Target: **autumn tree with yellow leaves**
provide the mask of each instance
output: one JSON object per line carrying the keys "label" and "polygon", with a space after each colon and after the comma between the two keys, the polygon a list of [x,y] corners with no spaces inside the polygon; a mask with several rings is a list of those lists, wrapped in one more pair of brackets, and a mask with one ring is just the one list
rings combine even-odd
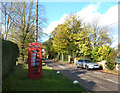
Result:
{"label": "autumn tree with yellow leaves", "polygon": [[[74,14],[73,15],[67,16],[64,23],[63,24],[59,24],[53,31],[51,34],[52,42],[52,47],[56,55],[57,53],[60,57],[62,54],[63,59],[65,54],[70,55],[74,57],[79,56],[88,57],[86,58],[91,58],[95,61],[102,60],[106,59],[107,55],[110,55],[109,50],[109,48],[108,47],[106,51],[106,45],[110,46],[111,42],[112,41],[107,32],[109,29],[106,27],[101,27],[96,23],[92,24],[88,24],[84,23],[80,17]],[[111,48],[110,52],[112,50]]]}

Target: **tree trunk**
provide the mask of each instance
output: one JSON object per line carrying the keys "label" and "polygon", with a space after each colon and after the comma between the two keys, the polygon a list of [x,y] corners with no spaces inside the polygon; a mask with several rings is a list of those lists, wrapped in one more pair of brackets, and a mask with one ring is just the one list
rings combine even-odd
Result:
{"label": "tree trunk", "polygon": [[58,53],[58,60],[60,60],[60,53]]}
{"label": "tree trunk", "polygon": [[22,52],[22,62],[24,62],[24,54]]}
{"label": "tree trunk", "polygon": [[6,30],[6,9],[7,1],[5,4],[5,29],[4,27],[5,31],[5,35],[4,39],[6,40],[7,38],[6,33],[7,35]]}
{"label": "tree trunk", "polygon": [[62,52],[62,63],[64,60],[64,56]]}
{"label": "tree trunk", "polygon": [[70,55],[68,55],[68,61],[70,64]]}

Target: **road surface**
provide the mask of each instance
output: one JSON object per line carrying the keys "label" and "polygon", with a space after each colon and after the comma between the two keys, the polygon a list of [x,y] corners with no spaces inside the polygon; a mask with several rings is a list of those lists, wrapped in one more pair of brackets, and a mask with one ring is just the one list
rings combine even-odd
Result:
{"label": "road surface", "polygon": [[76,68],[76,66],[69,64],[64,64],[59,62],[55,62],[51,60],[47,60],[45,61],[46,65],[51,67],[55,70],[59,70],[63,75],[70,79],[74,81],[74,80],[78,80],[81,86],[87,90],[90,91],[113,91],[113,93],[117,93],[116,92],[118,93],[118,76],[116,75],[111,74],[102,72],[97,70],[89,70],[78,68]]}

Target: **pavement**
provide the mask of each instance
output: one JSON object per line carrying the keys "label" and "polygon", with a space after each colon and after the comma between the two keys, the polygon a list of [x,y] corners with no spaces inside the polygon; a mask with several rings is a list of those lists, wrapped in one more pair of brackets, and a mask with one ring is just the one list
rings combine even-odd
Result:
{"label": "pavement", "polygon": [[111,74],[102,72],[97,70],[89,70],[78,68],[74,65],[70,64],[64,64],[60,62],[55,62],[51,60],[47,60],[43,62],[47,63],[46,64],[46,65],[51,67],[55,70],[60,71],[61,75],[62,74],[69,79],[73,81],[75,80],[79,81],[79,84],[85,89],[92,92],[99,91],[101,92],[99,93],[104,92],[118,93],[120,92],[120,88],[119,81],[120,80],[118,75]]}

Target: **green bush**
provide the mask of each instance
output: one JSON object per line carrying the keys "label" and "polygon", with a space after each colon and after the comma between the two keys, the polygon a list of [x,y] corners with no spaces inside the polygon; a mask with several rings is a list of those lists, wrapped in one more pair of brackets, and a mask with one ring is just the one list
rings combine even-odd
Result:
{"label": "green bush", "polygon": [[107,69],[112,70],[115,68],[114,63],[111,62],[109,58],[106,60],[106,63]]}
{"label": "green bush", "polygon": [[17,44],[14,43],[10,41],[2,40],[2,76],[3,80],[8,74],[10,74],[11,71],[13,71],[16,64],[16,60],[19,54],[19,50]]}
{"label": "green bush", "polygon": [[113,48],[109,47],[111,46],[103,45],[105,46],[101,46],[98,48],[96,47],[92,50],[91,55],[92,53],[91,58],[95,61],[99,61],[106,60],[106,64],[108,69],[111,70],[113,70],[115,66],[115,60],[117,56],[117,51]]}

